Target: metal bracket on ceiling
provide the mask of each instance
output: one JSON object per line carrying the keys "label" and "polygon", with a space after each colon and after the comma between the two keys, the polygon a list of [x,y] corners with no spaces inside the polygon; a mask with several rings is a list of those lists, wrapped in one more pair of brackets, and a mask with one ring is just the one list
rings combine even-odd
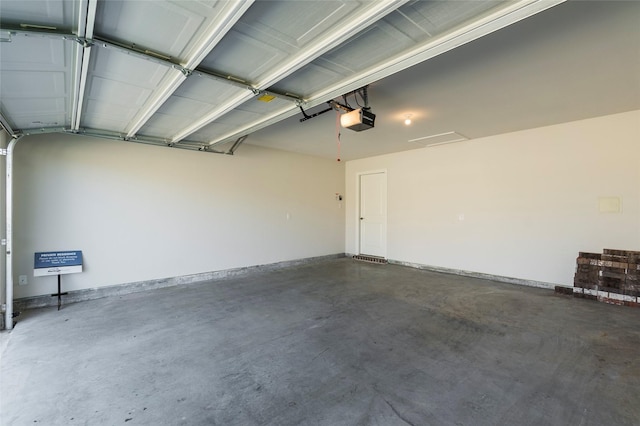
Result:
{"label": "metal bracket on ceiling", "polygon": [[124,137],[122,133],[116,132],[102,131],[94,129],[88,128],[80,128],[76,129],[63,129],[62,133],[72,134],[84,136],[93,137],[112,140],[124,141]]}
{"label": "metal bracket on ceiling", "polygon": [[332,109],[346,113],[350,112],[354,110],[355,109],[347,105],[341,104],[339,102],[335,101],[329,101],[328,104],[331,105]]}
{"label": "metal bracket on ceiling", "polygon": [[188,77],[192,75],[194,71],[189,69],[176,65],[175,64],[173,68],[178,70],[179,71],[186,77]]}
{"label": "metal bracket on ceiling", "polygon": [[181,65],[174,60],[169,56],[148,50],[142,49],[134,44],[127,44],[104,38],[96,35],[93,40],[97,47],[108,49],[112,49],[145,60],[155,63],[171,67],[181,68]]}
{"label": "metal bracket on ceiling", "polygon": [[192,150],[196,150],[200,152],[205,152],[209,153],[229,155],[233,155],[238,148],[246,139],[249,135],[244,135],[236,140],[232,145],[227,151],[222,151],[214,149],[211,145],[204,144],[193,142],[183,141],[179,143],[175,144],[172,143],[168,146]]}
{"label": "metal bracket on ceiling", "polygon": [[230,155],[234,155],[235,152],[238,147],[245,141],[248,136],[249,135],[244,135],[236,140],[232,146],[226,154]]}
{"label": "metal bracket on ceiling", "polygon": [[[325,113],[334,110],[333,106],[310,115],[308,115],[305,111],[302,106],[298,106],[303,115],[303,118],[299,119],[300,123],[316,117]],[[327,103],[331,105],[330,101]]]}
{"label": "metal bracket on ceiling", "polygon": [[[0,32],[8,33],[10,37],[16,36],[61,38],[65,40],[75,38],[77,35],[70,32],[59,30],[54,27],[26,24],[15,25],[7,24],[0,24]],[[4,39],[1,41],[12,41]]]}
{"label": "metal bracket on ceiling", "polygon": [[184,141],[176,144],[170,143],[166,146],[173,147],[182,148],[192,150],[196,150],[200,152],[205,152],[209,153],[229,155],[233,155],[237,149],[246,139],[249,135],[244,135],[236,140],[230,148],[226,151],[222,151],[214,149],[210,145]]}
{"label": "metal bracket on ceiling", "polygon": [[[353,96],[356,103],[359,107],[366,110],[370,109],[368,97],[368,84],[362,87],[347,93],[343,94],[342,97],[345,103],[349,106],[347,99],[349,96]],[[362,98],[364,105],[360,105],[357,98],[358,94]]]}
{"label": "metal bracket on ceiling", "polygon": [[198,77],[211,79],[251,91],[255,96],[266,95],[264,94],[296,103],[297,104],[306,102],[300,96],[288,93],[279,93],[274,91],[263,89],[259,89],[248,82],[240,78],[234,76],[218,73],[214,71],[198,68],[193,71]]}
{"label": "metal bracket on ceiling", "polygon": [[306,113],[306,112],[301,105],[297,105],[303,114],[303,118],[299,119],[300,122],[303,122],[333,110],[337,111],[348,112],[352,111],[353,109],[346,105],[344,105],[332,100],[327,102],[330,107],[310,115]]}
{"label": "metal bracket on ceiling", "polygon": [[16,34],[15,32],[9,31],[2,31],[2,33],[6,33],[6,37],[4,34],[0,34],[0,42],[8,42],[8,43],[12,42],[12,36]]}
{"label": "metal bracket on ceiling", "polygon": [[[190,141],[182,141],[179,143],[170,142],[165,140],[161,145],[171,148],[184,149],[186,150],[203,152],[217,154],[225,154],[224,152],[218,151],[205,144],[204,145],[200,142]],[[160,145],[155,141],[148,138],[141,138],[136,140],[137,142],[144,143],[148,143],[156,145]]]}
{"label": "metal bracket on ceiling", "polygon": [[86,37],[76,37],[72,39],[72,40],[80,44],[83,48],[87,48],[93,46],[94,44],[93,40],[85,38]]}
{"label": "metal bracket on ceiling", "polygon": [[227,153],[213,149],[209,146],[207,145],[203,145],[198,148],[198,151],[205,152],[213,153],[218,154],[229,154]]}
{"label": "metal bracket on ceiling", "polygon": [[0,111],[0,127],[2,127],[10,136],[14,138],[22,136],[22,133],[19,131],[14,131],[14,130],[9,123],[9,122],[4,115]]}
{"label": "metal bracket on ceiling", "polygon": [[307,114],[301,105],[297,105],[300,109],[304,117],[298,121],[303,122],[316,117],[332,110],[344,113],[350,112],[354,110],[347,102],[347,97],[353,95],[357,104],[357,95],[360,95],[364,102],[365,106],[357,105],[364,109],[370,109],[368,102],[368,85],[361,88],[352,91],[342,95],[342,97],[345,103],[343,104],[333,100],[327,101],[329,108],[320,111],[311,115]]}

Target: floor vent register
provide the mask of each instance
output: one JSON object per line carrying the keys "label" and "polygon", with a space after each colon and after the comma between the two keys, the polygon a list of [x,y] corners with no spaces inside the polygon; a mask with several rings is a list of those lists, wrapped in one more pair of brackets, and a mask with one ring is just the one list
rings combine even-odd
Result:
{"label": "floor vent register", "polygon": [[386,264],[388,263],[387,259],[380,257],[365,255],[354,255],[353,258],[355,260],[367,262],[372,263],[382,264]]}

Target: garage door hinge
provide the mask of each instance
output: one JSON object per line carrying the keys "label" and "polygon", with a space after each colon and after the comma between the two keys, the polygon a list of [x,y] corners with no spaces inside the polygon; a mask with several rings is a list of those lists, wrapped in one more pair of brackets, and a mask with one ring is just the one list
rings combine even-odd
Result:
{"label": "garage door hinge", "polygon": [[75,41],[81,45],[85,48],[93,46],[94,43],[93,40],[85,38],[86,37],[77,37],[73,39]]}
{"label": "garage door hinge", "polygon": [[185,77],[189,77],[192,75],[193,71],[193,70],[188,69],[177,65],[174,65],[174,68],[181,72]]}

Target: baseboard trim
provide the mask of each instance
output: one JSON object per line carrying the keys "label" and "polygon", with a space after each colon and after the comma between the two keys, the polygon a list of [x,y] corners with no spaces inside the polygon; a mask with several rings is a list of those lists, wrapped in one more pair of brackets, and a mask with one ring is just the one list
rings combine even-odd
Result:
{"label": "baseboard trim", "polygon": [[[321,262],[345,257],[344,253],[335,254],[285,261],[268,264],[236,268],[181,276],[128,283],[101,287],[70,291],[68,295],[63,296],[63,304],[75,303],[107,297],[123,295],[157,289],[207,281],[214,281],[232,277],[237,277],[254,273],[269,271]],[[45,295],[14,299],[14,311],[57,306],[57,298]]]}
{"label": "baseboard trim", "polygon": [[557,284],[517,278],[482,273],[455,269],[426,265],[422,264],[389,259],[389,263],[413,268],[426,270],[443,273],[470,277],[519,285],[554,290]]}

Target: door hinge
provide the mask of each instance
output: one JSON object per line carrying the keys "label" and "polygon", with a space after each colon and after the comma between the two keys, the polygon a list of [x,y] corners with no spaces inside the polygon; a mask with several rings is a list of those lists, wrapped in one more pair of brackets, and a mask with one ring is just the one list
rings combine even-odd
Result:
{"label": "door hinge", "polygon": [[7,244],[7,240],[6,238],[2,238],[1,240],[0,238],[0,245],[2,246],[6,246]]}
{"label": "door hinge", "polygon": [[0,155],[2,156],[6,156],[7,154],[7,149],[0,149]]}

